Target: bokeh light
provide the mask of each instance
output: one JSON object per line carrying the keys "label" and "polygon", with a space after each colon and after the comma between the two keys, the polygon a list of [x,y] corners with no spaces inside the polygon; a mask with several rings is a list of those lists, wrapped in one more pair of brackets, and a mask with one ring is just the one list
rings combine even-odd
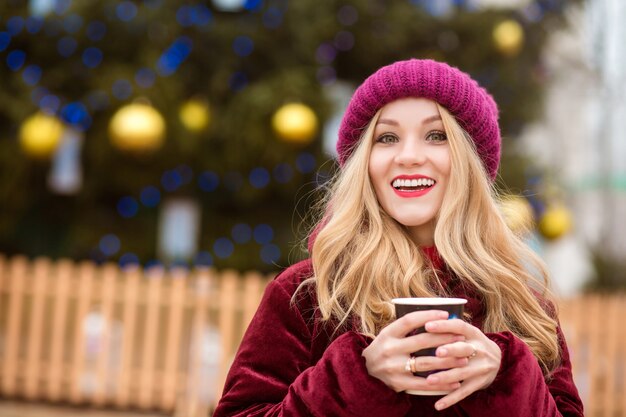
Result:
{"label": "bokeh light", "polygon": [[306,152],[301,152],[298,156],[296,160],[296,168],[302,173],[310,173],[314,171],[316,167],[316,161],[315,156],[310,153]]}
{"label": "bokeh light", "polygon": [[229,257],[233,254],[234,250],[234,245],[230,239],[223,237],[216,239],[213,246],[213,251],[216,256],[223,259]]}
{"label": "bokeh light", "polygon": [[269,183],[270,179],[270,175],[266,168],[259,167],[252,170],[249,176],[249,180],[252,186],[257,189],[266,187]]}
{"label": "bokeh light", "polygon": [[112,93],[114,97],[120,100],[125,100],[132,96],[133,90],[133,86],[128,80],[124,79],[118,79],[113,83],[112,88]]}
{"label": "bokeh light", "polygon": [[133,2],[129,1],[122,1],[117,5],[116,10],[116,14],[119,20],[126,22],[129,22],[134,19],[137,15],[138,11],[137,6]]}
{"label": "bokeh light", "polygon": [[242,71],[238,71],[233,74],[230,79],[230,88],[235,91],[238,91],[243,89],[248,83],[248,79],[247,75],[243,72]]}
{"label": "bokeh light", "polygon": [[119,260],[119,264],[122,268],[139,265],[140,261],[137,255],[133,253],[126,253],[121,256]]}
{"label": "bokeh light", "polygon": [[203,191],[207,192],[211,192],[215,190],[219,184],[219,178],[217,174],[213,172],[209,171],[205,171],[198,176],[198,185]]}
{"label": "bokeh light", "polygon": [[117,210],[120,215],[125,218],[129,218],[133,217],[138,213],[139,205],[135,198],[127,196],[120,199],[117,204]]}
{"label": "bokeh light", "polygon": [[6,21],[6,26],[7,30],[11,36],[15,36],[17,35],[23,30],[24,26],[24,19],[19,16],[15,16],[10,18]]}
{"label": "bokeh light", "polygon": [[194,263],[198,266],[203,266],[207,267],[213,265],[213,256],[207,251],[202,251],[197,253],[194,259]]}
{"label": "bokeh light", "polygon": [[57,50],[60,55],[67,58],[73,54],[76,50],[78,44],[76,40],[72,37],[67,36],[58,40],[57,45]]}
{"label": "bokeh light", "polygon": [[234,241],[238,244],[243,244],[247,243],[251,240],[252,236],[252,230],[249,225],[242,223],[234,225],[231,231],[231,235]]}
{"label": "bokeh light", "polygon": [[285,163],[280,163],[275,167],[273,171],[274,179],[279,183],[284,184],[289,182],[293,177],[294,172],[292,168],[289,164]]}
{"label": "bokeh light", "polygon": [[260,256],[262,261],[267,264],[274,264],[280,259],[281,253],[280,249],[277,245],[273,244],[266,244],[261,248],[260,252]]}
{"label": "bokeh light", "polygon": [[160,203],[161,199],[161,192],[157,187],[153,186],[147,186],[142,189],[140,196],[140,200],[143,205],[150,208],[156,207]]}
{"label": "bokeh light", "polygon": [[145,88],[149,88],[153,86],[155,82],[156,78],[156,73],[152,69],[148,68],[140,68],[135,74],[135,81],[140,87]]}
{"label": "bokeh light", "polygon": [[263,15],[262,21],[264,26],[269,29],[275,29],[281,26],[283,19],[283,11],[276,7],[269,7]]}
{"label": "bokeh light", "polygon": [[232,47],[234,51],[238,56],[245,57],[251,54],[254,48],[254,43],[250,37],[246,36],[239,36],[234,39]]}
{"label": "bokeh light", "polygon": [[36,85],[39,81],[41,77],[42,71],[41,67],[34,65],[28,65],[24,70],[22,74],[23,79],[25,83],[31,86]]}
{"label": "bokeh light", "polygon": [[176,190],[183,185],[183,178],[181,174],[176,170],[168,170],[163,173],[161,180],[161,184],[166,191],[171,192]]}
{"label": "bokeh light", "polygon": [[43,26],[43,19],[39,17],[35,16],[31,16],[26,19],[26,31],[30,34],[35,34],[39,32]]}
{"label": "bokeh light", "polygon": [[0,52],[4,51],[8,46],[10,43],[11,39],[11,35],[7,32],[2,31],[4,32],[0,32]]}
{"label": "bokeh light", "polygon": [[107,256],[111,256],[115,254],[120,250],[121,244],[120,240],[117,235],[113,234],[107,234],[101,238],[99,244],[99,248],[102,253]]}
{"label": "bokeh light", "polygon": [[8,66],[11,70],[16,71],[20,69],[24,65],[26,58],[26,53],[20,50],[15,50],[10,52],[7,56],[6,61]]}
{"label": "bokeh light", "polygon": [[89,68],[95,68],[100,65],[103,59],[103,55],[102,51],[98,48],[94,47],[89,47],[84,50],[82,56],[82,60],[85,66]]}
{"label": "bokeh light", "polygon": [[106,34],[107,28],[103,22],[99,21],[92,21],[87,25],[86,30],[86,34],[88,38],[92,41],[96,42],[102,40]]}
{"label": "bokeh light", "polygon": [[253,232],[253,236],[255,241],[260,244],[267,244],[271,242],[274,236],[274,230],[270,225],[266,224],[259,224],[254,228]]}
{"label": "bokeh light", "polygon": [[358,21],[358,11],[353,6],[349,5],[345,5],[340,8],[337,14],[337,18],[340,23],[345,26],[350,26],[354,24]]}
{"label": "bokeh light", "polygon": [[64,28],[67,33],[74,34],[78,32],[81,28],[83,24],[83,20],[82,17],[76,14],[70,14],[64,18],[63,23]]}
{"label": "bokeh light", "polygon": [[75,126],[81,127],[82,129],[86,129],[90,126],[91,122],[91,118],[86,108],[82,103],[78,102],[69,103],[62,108],[61,113],[62,118],[68,123]]}
{"label": "bokeh light", "polygon": [[191,52],[193,43],[191,39],[187,37],[180,37],[173,42],[173,43],[160,57],[157,63],[157,71],[160,76],[169,76],[176,72],[179,66],[184,62]]}
{"label": "bokeh light", "polygon": [[38,106],[44,111],[48,113],[55,113],[58,111],[60,104],[60,99],[56,95],[50,94],[45,94],[38,102]]}

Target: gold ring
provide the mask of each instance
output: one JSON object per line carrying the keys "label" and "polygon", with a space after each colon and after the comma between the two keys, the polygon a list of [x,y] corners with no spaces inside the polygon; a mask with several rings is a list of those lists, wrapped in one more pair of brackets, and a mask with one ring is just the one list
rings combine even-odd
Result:
{"label": "gold ring", "polygon": [[477,354],[477,349],[473,344],[468,342],[468,343],[471,347],[472,345],[473,351],[468,357],[468,359],[470,359],[474,358]]}
{"label": "gold ring", "polygon": [[405,371],[413,373],[417,372],[416,367],[415,357],[410,357],[407,361],[405,365]]}

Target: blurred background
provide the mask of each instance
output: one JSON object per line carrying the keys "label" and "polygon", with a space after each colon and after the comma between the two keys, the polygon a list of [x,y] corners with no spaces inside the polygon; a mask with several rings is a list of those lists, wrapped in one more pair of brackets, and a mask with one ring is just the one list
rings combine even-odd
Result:
{"label": "blurred background", "polygon": [[[311,206],[336,168],[334,148],[340,118],[355,87],[380,66],[409,57],[441,59],[473,75],[499,103],[504,153],[497,185],[510,227],[523,235],[549,265],[557,295],[563,300],[563,328],[572,336],[574,362],[581,365],[576,377],[591,415],[626,415],[626,335],[616,321],[614,331],[600,325],[607,305],[618,316],[626,313],[622,292],[626,284],[626,143],[621,136],[626,113],[623,91],[626,74],[626,4],[618,0],[92,0],[2,0],[0,4],[0,389],[6,404],[0,415],[38,415],[32,404],[57,403],[186,415],[206,415],[215,403],[230,359],[268,279],[282,268],[305,257]],[[170,370],[182,383],[172,387],[163,381]],[[94,361],[94,381],[84,376],[90,359]],[[180,345],[168,345],[173,333],[180,335]],[[613,342],[607,352],[598,340]],[[200,385],[207,389],[198,393],[188,388]],[[75,407],[56,412],[72,414]]]}

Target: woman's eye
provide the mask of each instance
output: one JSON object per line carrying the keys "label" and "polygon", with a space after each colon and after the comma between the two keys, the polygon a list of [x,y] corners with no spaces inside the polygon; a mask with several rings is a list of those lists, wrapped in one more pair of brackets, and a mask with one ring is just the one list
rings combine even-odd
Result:
{"label": "woman's eye", "polygon": [[427,140],[433,142],[443,142],[447,140],[447,136],[444,132],[436,131],[434,132],[430,132],[427,137]]}
{"label": "woman's eye", "polygon": [[393,143],[398,141],[398,138],[394,135],[388,134],[384,134],[380,136],[379,136],[376,141],[379,143]]}

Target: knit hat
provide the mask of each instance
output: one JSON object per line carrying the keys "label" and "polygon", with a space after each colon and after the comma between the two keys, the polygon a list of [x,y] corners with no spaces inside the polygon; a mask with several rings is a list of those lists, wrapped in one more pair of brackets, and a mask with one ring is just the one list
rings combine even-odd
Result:
{"label": "knit hat", "polygon": [[498,108],[491,95],[467,74],[444,63],[428,60],[411,59],[404,61],[399,61],[381,68],[365,80],[354,93],[341,122],[337,147],[340,165],[344,164],[351,154],[355,144],[359,141],[364,129],[378,110],[388,103],[400,98],[411,97],[421,97],[434,100],[447,109],[474,140],[478,153],[491,179],[495,179],[498,169],[501,151],[501,140],[498,122]]}

